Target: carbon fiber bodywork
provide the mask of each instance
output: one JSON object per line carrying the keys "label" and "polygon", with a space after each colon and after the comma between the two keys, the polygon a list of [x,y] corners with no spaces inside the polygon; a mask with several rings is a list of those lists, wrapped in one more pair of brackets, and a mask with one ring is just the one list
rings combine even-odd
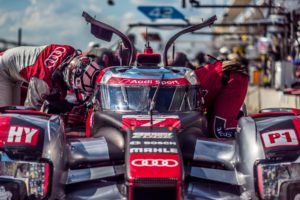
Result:
{"label": "carbon fiber bodywork", "polygon": [[[17,144],[17,138],[15,138],[15,142],[18,148],[12,146],[13,145],[8,146],[4,144],[1,149],[1,161],[10,161],[37,162],[48,163],[50,167],[49,174],[49,185],[47,194],[47,198],[52,199],[61,199],[65,198],[65,192],[64,187],[67,177],[65,176],[66,172],[67,157],[66,156],[66,143],[64,133],[64,126],[59,116],[48,116],[31,113],[29,110],[27,113],[17,114],[12,113],[10,114],[1,114],[0,118],[6,117],[10,117],[10,126],[15,125],[19,127],[32,127],[32,126],[40,128],[41,130],[39,137],[43,138],[35,147],[41,149],[40,153],[36,154],[37,150],[29,152],[25,150],[30,147]],[[2,129],[1,132],[6,131]],[[23,146],[25,148],[19,148]]]}

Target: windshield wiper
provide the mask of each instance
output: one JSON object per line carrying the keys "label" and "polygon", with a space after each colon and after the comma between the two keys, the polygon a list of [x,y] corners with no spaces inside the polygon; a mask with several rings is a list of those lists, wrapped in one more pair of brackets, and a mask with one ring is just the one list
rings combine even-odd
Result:
{"label": "windshield wiper", "polygon": [[162,84],[162,80],[164,79],[164,75],[166,74],[162,73],[162,75],[160,79],[160,81],[155,91],[150,103],[150,107],[149,111],[150,117],[150,122],[152,128],[153,126],[153,111],[156,105],[156,102],[159,90]]}

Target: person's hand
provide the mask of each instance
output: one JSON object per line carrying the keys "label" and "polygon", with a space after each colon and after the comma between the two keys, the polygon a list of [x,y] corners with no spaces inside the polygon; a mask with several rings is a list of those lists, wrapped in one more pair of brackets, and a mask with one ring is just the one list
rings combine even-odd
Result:
{"label": "person's hand", "polygon": [[82,104],[80,105],[78,105],[74,106],[70,112],[71,113],[75,114],[84,115],[86,110],[86,106]]}
{"label": "person's hand", "polygon": [[42,106],[41,110],[44,112],[46,112],[52,114],[60,114],[69,112],[73,109],[74,105],[74,104],[71,103],[64,99],[65,100],[56,99],[53,99],[49,100],[45,100]]}
{"label": "person's hand", "polygon": [[75,125],[83,124],[84,122],[85,116],[83,115],[70,112],[64,114],[65,118],[65,120],[66,124],[74,126]]}
{"label": "person's hand", "polygon": [[76,125],[84,123],[86,109],[85,105],[77,105],[79,106],[74,106],[71,111],[64,114],[66,123],[69,125]]}

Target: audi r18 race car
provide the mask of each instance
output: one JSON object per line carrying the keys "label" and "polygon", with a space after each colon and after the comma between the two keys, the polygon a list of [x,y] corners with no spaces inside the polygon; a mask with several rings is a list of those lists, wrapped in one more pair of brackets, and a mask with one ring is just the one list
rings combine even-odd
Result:
{"label": "audi r18 race car", "polygon": [[[129,58],[124,61],[124,65],[104,69],[97,78],[97,87],[93,96],[89,100],[85,129],[76,126],[69,130],[60,116],[31,110],[23,107],[7,107],[1,109],[0,122],[0,194],[1,199],[124,199],[132,200],[141,199],[192,199],[297,199],[300,195],[300,179],[299,140],[300,128],[299,109],[277,109],[263,110],[257,115],[242,117],[239,122],[238,132],[234,140],[221,140],[208,137],[207,121],[203,111],[203,98],[200,85],[193,70],[183,67],[169,66],[167,60],[167,52],[170,46],[180,35],[212,25],[216,17],[211,18],[198,25],[192,26],[176,34],[167,42],[163,56],[164,66],[159,66],[161,55],[153,53],[149,45],[142,54],[136,56],[136,65],[132,65],[134,48],[129,39],[119,31],[108,25],[94,19],[84,12],[83,15],[86,21],[91,24],[91,32],[99,39],[110,40],[113,33],[118,34],[129,53]],[[76,137],[70,135],[75,131],[84,133]]]}

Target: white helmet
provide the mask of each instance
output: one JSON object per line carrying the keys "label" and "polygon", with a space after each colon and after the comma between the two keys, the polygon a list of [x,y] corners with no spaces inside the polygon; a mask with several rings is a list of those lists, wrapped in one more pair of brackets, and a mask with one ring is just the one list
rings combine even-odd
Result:
{"label": "white helmet", "polygon": [[88,43],[88,49],[99,48],[100,46],[100,44],[92,41]]}
{"label": "white helmet", "polygon": [[222,54],[229,54],[230,53],[229,49],[225,46],[224,46],[222,47],[221,47],[219,51],[221,55]]}
{"label": "white helmet", "polygon": [[91,60],[91,58],[83,56],[83,57],[78,56],[73,59],[70,63],[65,73],[65,79],[68,84],[69,88],[71,88],[78,92],[82,92],[89,96],[93,93],[96,79],[97,76],[100,72],[102,68],[96,62]]}

